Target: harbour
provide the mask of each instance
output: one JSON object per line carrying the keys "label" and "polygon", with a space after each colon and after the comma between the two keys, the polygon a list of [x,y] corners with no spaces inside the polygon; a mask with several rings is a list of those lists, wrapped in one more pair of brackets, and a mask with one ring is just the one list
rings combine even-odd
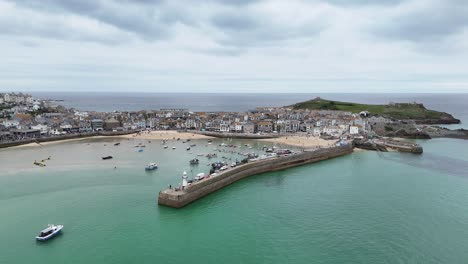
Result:
{"label": "harbour", "polygon": [[[392,260],[399,259],[407,262],[415,256],[427,263],[438,263],[437,259],[445,263],[459,263],[468,258],[465,249],[468,217],[466,181],[468,177],[463,166],[468,161],[466,141],[450,139],[416,140],[425,150],[420,156],[410,153],[358,151],[336,158],[283,170],[262,173],[247,177],[200,199],[180,210],[158,205],[155,200],[159,191],[180,182],[184,169],[190,178],[209,170],[207,164],[218,160],[196,155],[210,153],[222,143],[240,145],[247,151],[260,153],[266,143],[244,140],[213,139],[209,146],[206,139],[190,140],[196,146],[189,151],[184,150],[188,143],[172,140],[167,142],[170,147],[175,146],[177,150],[165,149],[159,140],[110,138],[102,138],[60,143],[35,147],[23,147],[0,150],[0,214],[2,221],[0,231],[10,239],[0,241],[3,250],[0,259],[2,263],[26,263],[34,260],[38,263],[63,263],[72,258],[77,263],[118,263],[133,261],[142,263],[154,261],[181,263],[180,250],[188,244],[193,245],[184,252],[184,260],[214,262],[223,256],[226,263],[269,260],[273,263],[284,263],[288,261],[292,248],[299,249],[294,253],[295,261],[304,263],[312,258],[327,262],[359,262],[364,259]],[[67,226],[63,234],[46,244],[38,244],[33,238],[47,223],[59,223]],[[37,167],[30,161],[50,157],[46,167]],[[144,167],[151,161],[158,162],[159,169],[145,172]],[[146,144],[145,152],[137,153],[133,147],[139,143]],[[191,167],[188,161],[196,156],[200,159],[199,164]],[[106,161],[100,159],[106,155],[113,155],[113,159]],[[360,248],[368,249],[362,254],[352,254]],[[220,159],[231,154],[217,152]],[[439,238],[449,235],[451,240],[445,242]],[[365,238],[374,236],[373,243]],[[240,254],[229,254],[233,249]],[[399,250],[392,251],[396,243]],[[261,237],[264,243],[255,242]]]}

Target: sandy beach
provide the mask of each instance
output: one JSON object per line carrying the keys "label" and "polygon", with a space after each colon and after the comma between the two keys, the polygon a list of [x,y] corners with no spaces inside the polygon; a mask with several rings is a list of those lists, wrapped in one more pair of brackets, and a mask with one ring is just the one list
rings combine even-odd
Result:
{"label": "sandy beach", "polygon": [[115,137],[126,138],[140,139],[155,140],[164,140],[177,138],[184,139],[204,139],[211,138],[211,137],[198,134],[182,132],[180,133],[176,131],[172,130],[166,130],[162,131],[153,131],[143,132],[135,134],[117,136]]}
{"label": "sandy beach", "polygon": [[9,148],[17,148],[34,147],[38,147],[53,144],[65,143],[67,142],[80,141],[92,139],[112,138],[117,138],[122,136],[93,136],[91,137],[86,137],[70,139],[63,139],[54,141],[35,143],[30,143],[16,146],[6,147]]}
{"label": "sandy beach", "polygon": [[319,147],[323,147],[334,146],[336,142],[336,140],[328,140],[322,139],[318,137],[308,136],[303,136],[297,135],[299,136],[291,136],[283,137],[268,139],[258,139],[261,141],[270,142],[280,144],[284,144],[292,146],[301,147],[307,149]]}
{"label": "sandy beach", "polygon": [[[208,136],[186,132],[179,133],[179,132],[171,130],[165,131],[151,131],[125,135],[111,136],[97,136],[81,138],[69,139],[48,142],[36,143],[31,143],[23,145],[11,147],[12,148],[37,147],[52,144],[56,144],[75,141],[94,139],[107,138],[139,139],[150,140],[167,140],[180,138],[181,139],[204,139],[213,138]],[[291,136],[267,139],[258,139],[256,140],[277,144],[281,144],[304,148],[307,149],[332,146],[335,144],[336,140],[326,140],[318,137],[297,135],[295,136]]]}
{"label": "sandy beach", "polygon": [[37,143],[30,143],[17,146],[7,147],[10,148],[15,148],[38,147],[52,144],[56,144],[69,142],[87,140],[93,139],[114,138],[124,138],[152,140],[165,140],[177,138],[184,139],[199,139],[212,138],[210,137],[198,134],[188,133],[180,133],[176,131],[170,130],[166,131],[154,131],[137,133],[133,134],[112,136],[97,136],[78,138],[70,139],[66,139],[54,141]]}

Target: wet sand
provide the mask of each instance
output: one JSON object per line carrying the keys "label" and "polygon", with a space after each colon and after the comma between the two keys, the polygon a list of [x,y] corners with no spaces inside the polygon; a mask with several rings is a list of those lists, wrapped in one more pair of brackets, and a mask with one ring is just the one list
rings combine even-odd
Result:
{"label": "wet sand", "polygon": [[126,138],[140,139],[155,140],[165,140],[177,138],[184,139],[204,139],[213,138],[208,136],[197,134],[192,133],[184,132],[179,133],[179,132],[172,130],[163,131],[159,131],[141,132],[141,133],[125,135],[117,136],[115,137]]}
{"label": "wet sand", "polygon": [[113,138],[117,139],[120,138],[125,139],[129,138],[134,139],[157,140],[169,140],[174,138],[187,139],[206,139],[211,137],[198,134],[188,133],[181,133],[171,130],[166,131],[154,131],[137,133],[133,134],[113,136],[98,136],[86,137],[71,139],[66,139],[46,142],[36,143],[30,143],[22,145],[9,147],[7,148],[17,148],[38,147],[47,145],[51,144],[55,144],[68,142],[95,139]]}
{"label": "wet sand", "polygon": [[328,140],[322,139],[318,137],[296,135],[298,136],[291,136],[283,137],[268,139],[259,139],[259,141],[269,142],[279,144],[283,144],[293,146],[306,148],[325,147],[334,146],[336,142],[336,140]]}

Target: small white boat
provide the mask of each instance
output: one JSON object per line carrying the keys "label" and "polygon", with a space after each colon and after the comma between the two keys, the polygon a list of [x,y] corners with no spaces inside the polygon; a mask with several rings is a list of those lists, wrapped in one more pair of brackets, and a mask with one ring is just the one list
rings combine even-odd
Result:
{"label": "small white boat", "polygon": [[145,166],[145,170],[149,171],[150,170],[154,170],[158,168],[158,165],[155,163],[149,163],[149,164]]}
{"label": "small white boat", "polygon": [[175,148],[177,147],[172,147],[173,150],[177,149]]}
{"label": "small white boat", "polygon": [[36,235],[36,240],[41,241],[45,241],[50,239],[54,237],[62,230],[64,226],[62,225],[55,225],[49,224],[47,228],[41,231],[37,237]]}
{"label": "small white boat", "polygon": [[164,146],[164,149],[167,149],[168,147],[169,146]]}
{"label": "small white boat", "polygon": [[195,176],[195,180],[200,180],[204,179],[205,175],[204,173],[198,173],[196,177]]}

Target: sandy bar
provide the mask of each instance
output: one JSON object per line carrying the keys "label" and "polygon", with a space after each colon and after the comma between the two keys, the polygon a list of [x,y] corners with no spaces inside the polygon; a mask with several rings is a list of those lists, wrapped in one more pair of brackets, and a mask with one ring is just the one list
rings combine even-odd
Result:
{"label": "sandy bar", "polygon": [[208,136],[197,134],[186,132],[182,132],[180,133],[176,131],[170,130],[166,130],[162,131],[157,131],[141,132],[141,133],[125,135],[117,136],[115,137],[126,138],[140,139],[153,140],[164,140],[177,138],[184,139],[204,139],[213,138]]}
{"label": "sandy bar", "polygon": [[85,137],[69,139],[64,139],[52,141],[36,143],[31,143],[15,146],[13,146],[5,148],[6,149],[18,148],[33,147],[38,147],[47,145],[63,143],[77,141],[81,141],[93,139],[115,138],[121,137],[122,136],[93,136],[89,137]]}
{"label": "sandy bar", "polygon": [[318,137],[308,136],[303,136],[297,135],[299,136],[291,136],[283,137],[268,139],[259,139],[259,141],[269,142],[277,144],[282,144],[299,147],[308,148],[323,147],[334,146],[336,142],[336,140],[326,140]]}
{"label": "sandy bar", "polygon": [[186,139],[207,139],[211,137],[198,134],[188,133],[180,133],[176,131],[169,130],[165,131],[154,131],[137,133],[133,134],[112,136],[97,136],[85,137],[70,139],[66,139],[46,142],[36,143],[30,143],[16,146],[8,147],[8,149],[17,148],[38,147],[53,144],[65,143],[68,142],[95,139],[116,138],[116,139],[120,138],[125,139],[130,138],[134,139],[155,140],[167,140],[175,138]]}

